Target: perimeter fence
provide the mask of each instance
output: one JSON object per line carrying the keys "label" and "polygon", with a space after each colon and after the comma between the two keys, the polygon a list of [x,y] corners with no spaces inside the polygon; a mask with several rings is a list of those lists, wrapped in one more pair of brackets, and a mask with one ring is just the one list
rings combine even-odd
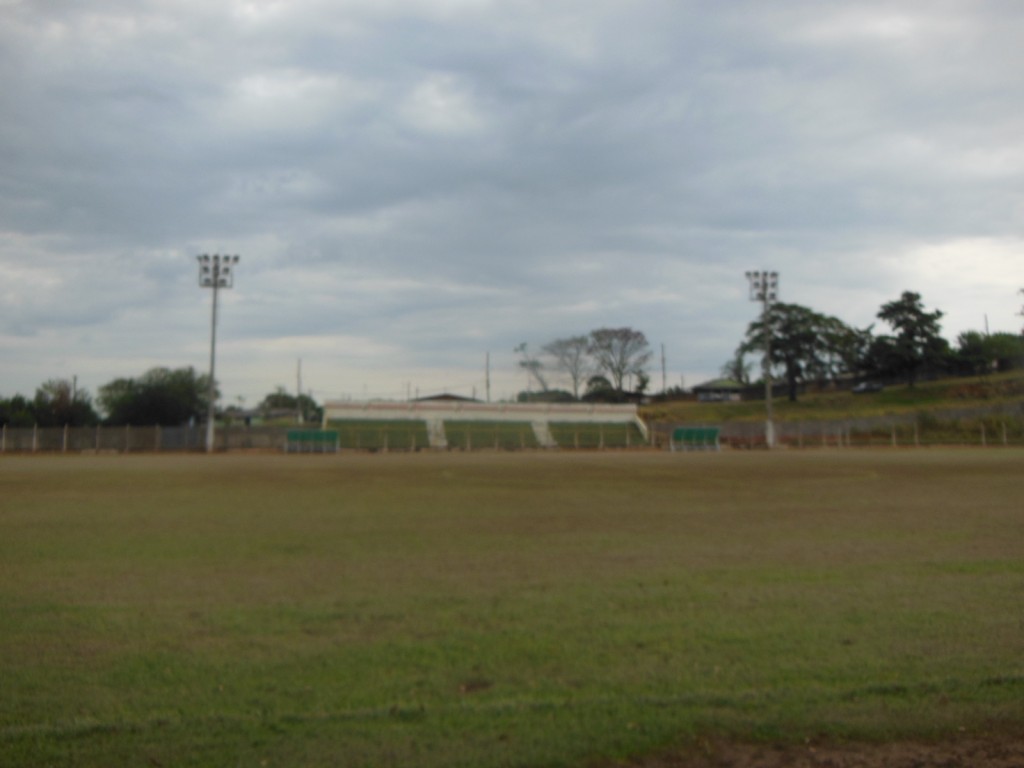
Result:
{"label": "perimeter fence", "polygon": [[[1009,405],[849,419],[775,421],[776,443],[793,448],[838,447],[921,447],[947,445],[992,446],[1024,446],[1024,402]],[[135,453],[204,451],[206,434],[204,425],[174,427],[97,426],[93,427],[0,427],[0,453]],[[682,427],[717,427],[722,448],[753,449],[765,447],[764,421],[723,422],[717,423],[655,423],[649,425],[650,443],[634,426],[618,424],[549,424],[557,448],[571,450],[632,449],[650,447],[669,450],[673,430]],[[423,421],[383,421],[331,423],[338,436],[337,447],[343,450],[403,452],[426,450],[431,445]],[[533,431],[526,424],[494,424],[481,422],[455,425],[446,422],[449,450],[467,451],[539,449]],[[286,450],[293,426],[254,426],[230,425],[217,427],[214,449],[219,452]]]}
{"label": "perimeter fence", "polygon": [[[793,448],[836,447],[920,447],[950,445],[987,446],[1024,446],[1024,403],[981,408],[923,411],[917,413],[846,419],[774,421],[776,444]],[[719,426],[721,446],[740,449],[765,447],[765,421],[738,421],[713,424],[660,424],[652,427],[652,437],[654,445],[667,448],[670,444],[672,430],[679,427]]]}

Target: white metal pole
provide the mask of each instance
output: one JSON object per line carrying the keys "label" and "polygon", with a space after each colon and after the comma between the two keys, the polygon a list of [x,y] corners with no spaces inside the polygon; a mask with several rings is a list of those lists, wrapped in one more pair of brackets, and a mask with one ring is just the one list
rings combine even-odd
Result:
{"label": "white metal pole", "polygon": [[773,404],[772,400],[773,392],[771,373],[771,349],[772,333],[770,325],[770,299],[768,287],[764,287],[763,321],[765,336],[765,344],[764,373],[766,392],[766,444],[769,449],[773,448],[775,444],[773,413]]}
{"label": "white metal pole", "polygon": [[215,430],[215,398],[216,394],[215,373],[215,356],[217,313],[218,285],[219,281],[219,263],[216,259],[213,264],[212,303],[211,334],[208,399],[208,408],[206,438],[206,451],[210,453],[214,452]]}

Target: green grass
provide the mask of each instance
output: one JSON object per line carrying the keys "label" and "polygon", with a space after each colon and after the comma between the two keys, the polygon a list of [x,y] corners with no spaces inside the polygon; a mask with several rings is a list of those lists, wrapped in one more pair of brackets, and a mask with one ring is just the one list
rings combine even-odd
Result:
{"label": "green grass", "polygon": [[4,765],[576,766],[653,751],[708,736],[791,741],[818,736],[874,740],[988,730],[1020,723],[1024,714],[1024,518],[1020,511],[1022,450],[927,450],[700,454],[630,453],[524,453],[280,456],[0,457],[0,753]]}
{"label": "green grass", "polygon": [[[923,413],[938,410],[950,410],[992,405],[1019,403],[1024,393],[1024,371],[980,377],[948,379],[919,383],[913,388],[902,385],[888,386],[882,392],[858,395],[848,391],[802,393],[795,404],[780,394],[773,399],[775,419],[781,421],[820,420],[837,420]],[[709,403],[686,401],[654,404],[640,408],[644,420],[695,423],[721,423],[731,421],[756,421],[764,418],[764,400]]]}

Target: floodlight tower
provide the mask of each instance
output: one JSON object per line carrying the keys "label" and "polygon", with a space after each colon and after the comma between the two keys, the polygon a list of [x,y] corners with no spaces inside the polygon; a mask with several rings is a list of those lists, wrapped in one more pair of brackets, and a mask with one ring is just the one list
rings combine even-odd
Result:
{"label": "floodlight tower", "polygon": [[778,285],[778,273],[774,271],[747,271],[746,274],[750,288],[750,300],[762,302],[762,322],[764,337],[765,354],[763,360],[763,374],[765,385],[766,419],[765,432],[766,446],[770,449],[775,446],[772,401],[771,356],[771,341],[770,312],[771,304],[777,299]]}
{"label": "floodlight tower", "polygon": [[199,265],[199,287],[212,288],[212,303],[210,362],[206,440],[206,451],[209,453],[214,451],[216,386],[215,381],[215,355],[218,295],[219,288],[232,288],[234,269],[240,257],[236,255],[203,254],[197,257]]}

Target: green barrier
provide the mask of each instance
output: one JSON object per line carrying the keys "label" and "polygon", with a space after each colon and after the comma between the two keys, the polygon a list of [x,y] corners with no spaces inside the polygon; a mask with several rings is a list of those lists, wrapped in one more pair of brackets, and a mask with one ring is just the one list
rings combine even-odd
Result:
{"label": "green barrier", "polygon": [[289,430],[287,434],[286,452],[334,452],[338,451],[340,443],[338,432],[333,430]]}
{"label": "green barrier", "polygon": [[680,427],[673,430],[671,442],[671,450],[720,450],[719,438],[720,432],[720,427]]}

